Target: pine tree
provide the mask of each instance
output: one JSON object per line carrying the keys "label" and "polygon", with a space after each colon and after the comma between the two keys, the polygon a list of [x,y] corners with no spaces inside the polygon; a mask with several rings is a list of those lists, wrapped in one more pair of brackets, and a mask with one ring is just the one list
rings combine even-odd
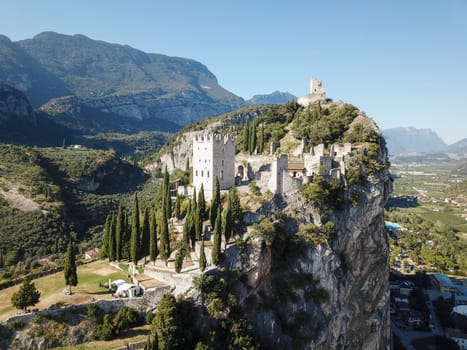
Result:
{"label": "pine tree", "polygon": [[39,302],[40,296],[41,293],[36,288],[34,283],[29,280],[29,278],[25,278],[19,290],[12,295],[11,299],[12,305],[18,309],[22,309],[26,312],[27,306],[33,306]]}
{"label": "pine tree", "polygon": [[158,254],[157,239],[157,225],[155,212],[151,210],[150,215],[150,236],[149,251],[150,259],[154,264]]}
{"label": "pine tree", "polygon": [[216,226],[215,225],[218,209],[221,203],[220,192],[220,186],[218,177],[216,175],[216,180],[215,184],[214,195],[211,202],[210,215],[210,222],[212,227]]}
{"label": "pine tree", "polygon": [[202,221],[206,216],[206,204],[204,192],[204,187],[202,183],[198,194],[198,204],[199,211]]}
{"label": "pine tree", "polygon": [[168,350],[181,348],[180,345],[181,341],[178,336],[180,332],[179,326],[180,322],[179,318],[180,318],[175,297],[171,293],[166,293],[162,298],[158,305],[156,314],[153,321],[153,332],[157,338],[157,345],[159,350]]}
{"label": "pine tree", "polygon": [[248,120],[244,126],[243,135],[243,150],[245,153],[249,152],[250,138],[250,124]]}
{"label": "pine tree", "polygon": [[204,245],[204,237],[201,241],[200,253],[199,262],[199,267],[202,272],[204,272],[206,268],[207,264],[205,252]]}
{"label": "pine tree", "polygon": [[221,216],[221,206],[218,206],[218,207],[215,224],[214,229],[214,235],[212,251],[212,262],[214,265],[218,265],[220,261],[221,243],[221,233],[222,229]]}
{"label": "pine tree", "polygon": [[146,264],[146,258],[149,254],[150,238],[150,217],[148,208],[146,206],[146,208],[143,215],[143,223],[141,229],[141,239],[140,250],[141,254],[144,258]]}
{"label": "pine tree", "polygon": [[120,204],[118,208],[116,219],[116,225],[115,232],[116,230],[115,241],[115,260],[120,261],[122,254],[123,242],[125,234],[124,232],[125,228],[124,221],[124,214],[122,205]]}
{"label": "pine tree", "polygon": [[140,244],[140,219],[139,206],[138,199],[136,191],[134,195],[132,214],[131,229],[130,252],[130,256],[132,261],[136,266],[140,254],[139,250]]}
{"label": "pine tree", "polygon": [[78,283],[78,279],[76,266],[75,257],[74,246],[72,242],[70,241],[67,248],[67,251],[64,264],[64,272],[65,282],[69,287],[69,292],[71,295],[71,286],[76,286]]}
{"label": "pine tree", "polygon": [[166,211],[162,209],[162,216],[161,221],[159,227],[161,228],[160,235],[160,246],[159,255],[162,260],[165,261],[166,266],[167,265],[167,261],[170,256],[170,247],[169,234],[168,221],[166,215]]}

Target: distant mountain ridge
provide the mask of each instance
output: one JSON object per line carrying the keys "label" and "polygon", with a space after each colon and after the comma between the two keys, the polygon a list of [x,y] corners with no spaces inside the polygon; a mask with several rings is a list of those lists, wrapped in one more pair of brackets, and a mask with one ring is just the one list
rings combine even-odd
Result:
{"label": "distant mountain ridge", "polygon": [[215,116],[235,109],[244,103],[243,99],[226,90],[219,85],[215,76],[202,64],[190,59],[166,56],[159,54],[149,54],[125,45],[112,44],[91,39],[83,35],[75,35],[71,36],[52,32],[44,32],[30,39],[13,42],[5,36],[0,36],[0,79],[24,92],[36,108],[52,99],[72,95],[79,97],[81,102],[100,111],[113,113],[124,117],[137,119],[144,122],[152,118],[165,119],[182,126],[209,116]]}
{"label": "distant mountain ridge", "polygon": [[385,138],[390,155],[418,152],[432,153],[446,151],[448,146],[437,134],[437,133],[430,129],[419,129],[412,127],[396,127],[398,128],[387,129],[382,131]]}
{"label": "distant mountain ridge", "polygon": [[250,99],[245,101],[246,106],[247,105],[262,104],[283,104],[295,99],[297,97],[291,94],[292,93],[286,92],[275,91],[270,94],[261,94],[255,95]]}

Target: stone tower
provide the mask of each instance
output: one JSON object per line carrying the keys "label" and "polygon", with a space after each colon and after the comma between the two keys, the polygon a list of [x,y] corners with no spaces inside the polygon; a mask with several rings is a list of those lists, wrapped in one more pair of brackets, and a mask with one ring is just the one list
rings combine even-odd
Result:
{"label": "stone tower", "polygon": [[312,77],[310,83],[310,90],[309,94],[298,98],[297,101],[299,104],[305,107],[314,102],[324,100],[326,99],[326,94],[323,88],[322,80],[319,80],[314,77]]}
{"label": "stone tower", "polygon": [[203,183],[205,198],[209,201],[213,195],[216,177],[219,177],[220,190],[228,189],[234,185],[235,169],[235,143],[231,137],[211,133],[197,136],[193,139],[193,186],[198,193]]}

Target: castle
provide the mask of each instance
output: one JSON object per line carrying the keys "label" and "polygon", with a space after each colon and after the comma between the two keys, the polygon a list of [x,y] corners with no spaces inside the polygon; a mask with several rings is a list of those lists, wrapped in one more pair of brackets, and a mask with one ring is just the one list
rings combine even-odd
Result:
{"label": "castle", "polygon": [[322,85],[322,81],[317,79],[314,77],[312,77],[310,83],[310,93],[304,96],[298,97],[297,101],[301,106],[307,107],[308,105],[317,101],[325,100],[326,98],[326,94],[324,90]]}
{"label": "castle", "polygon": [[217,134],[207,133],[198,135],[193,138],[193,155],[192,159],[193,173],[193,187],[198,193],[203,184],[205,199],[210,200],[213,196],[214,189],[216,178],[218,177],[221,190],[228,189],[234,185],[235,175],[235,144],[233,140],[230,136],[224,136]]}

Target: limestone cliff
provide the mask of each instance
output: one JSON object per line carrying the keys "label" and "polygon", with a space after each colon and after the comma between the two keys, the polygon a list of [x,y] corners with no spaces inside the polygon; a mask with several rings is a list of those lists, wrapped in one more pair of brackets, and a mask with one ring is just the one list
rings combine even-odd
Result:
{"label": "limestone cliff", "polygon": [[[270,246],[257,238],[250,253],[247,284],[238,283],[236,288],[245,312],[262,344],[266,348],[323,349],[390,349],[390,333],[388,275],[388,245],[384,227],[383,209],[391,189],[391,185],[386,158],[388,152],[382,144],[377,158],[384,168],[365,177],[345,190],[341,208],[330,211],[319,208],[304,199],[300,192],[290,193],[282,197],[275,196],[268,206],[269,213],[261,211],[275,220],[279,235]],[[332,222],[334,230],[327,242],[306,234],[306,228],[312,225],[323,227],[323,221]]]}

